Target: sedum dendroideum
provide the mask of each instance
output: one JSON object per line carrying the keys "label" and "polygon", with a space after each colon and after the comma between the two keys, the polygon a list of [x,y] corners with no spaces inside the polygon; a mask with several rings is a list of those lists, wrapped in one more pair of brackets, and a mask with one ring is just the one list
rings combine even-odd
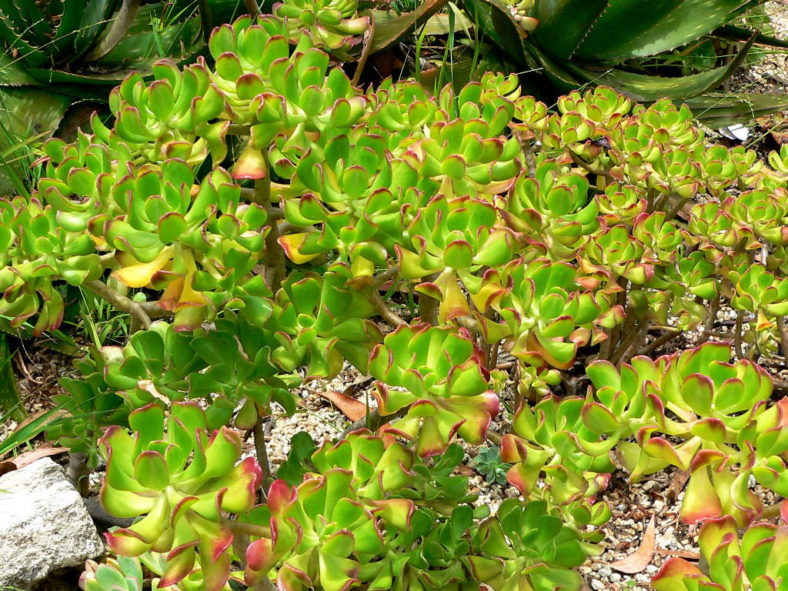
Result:
{"label": "sedum dendroideum", "polygon": [[[584,583],[574,568],[596,551],[611,511],[597,498],[620,467],[633,481],[669,466],[691,473],[681,512],[685,522],[705,522],[700,545],[714,572],[702,575],[674,560],[657,578],[693,589],[735,589],[744,576],[759,591],[786,585],[774,557],[784,556],[784,531],[758,522],[772,514],[750,485],[751,479],[780,497],[788,496],[788,406],[757,361],[787,354],[788,180],[785,149],[762,163],[754,152],[711,145],[687,108],[664,100],[643,107],[605,87],[560,98],[556,111],[521,93],[515,77],[487,73],[459,88],[445,87],[434,95],[414,80],[385,80],[364,90],[352,83],[341,63],[362,58],[364,32],[376,14],[345,0],[287,0],[262,17],[245,16],[212,32],[210,58],[182,68],[165,59],[154,66],[151,80],[132,74],[112,93],[110,123],[97,119],[71,143],[53,139],[42,147],[42,177],[31,196],[0,199],[0,314],[15,328],[29,326],[36,335],[60,326],[69,289],[87,289],[133,319],[127,344],[97,348],[76,365],[83,379],[64,379],[66,417],[49,430],[50,437],[97,462],[96,439],[109,465],[100,496],[108,512],[137,521],[107,535],[113,553],[138,559],[160,577],[157,588],[204,589],[325,589],[578,590]],[[299,412],[298,386],[308,380],[338,376],[347,362],[376,381],[362,430],[314,447],[300,439],[276,478],[267,457],[264,420],[275,411]],[[458,441],[465,445],[498,444],[520,498],[508,498],[495,511],[475,506]],[[99,589],[128,573],[126,587],[136,585],[138,562],[125,560],[87,570],[85,589]],[[728,344],[716,313],[725,305],[736,313]],[[696,331],[688,351],[673,346],[684,328]],[[731,528],[749,526],[738,551]],[[244,437],[252,433],[256,458],[246,455]],[[736,555],[741,568],[723,564],[723,557]]]}

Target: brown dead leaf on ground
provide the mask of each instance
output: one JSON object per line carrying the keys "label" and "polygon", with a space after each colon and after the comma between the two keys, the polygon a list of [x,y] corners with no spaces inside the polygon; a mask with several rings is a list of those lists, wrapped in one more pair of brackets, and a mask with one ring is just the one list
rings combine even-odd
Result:
{"label": "brown dead leaf on ground", "polygon": [[642,572],[652,560],[655,550],[655,516],[652,514],[650,521],[644,533],[642,541],[639,548],[632,554],[624,558],[611,563],[611,568],[626,574],[636,574]]}
{"label": "brown dead leaf on ground", "polygon": [[316,392],[321,396],[329,400],[335,406],[352,422],[358,421],[366,416],[367,412],[367,407],[363,402],[339,392],[329,390]]}
{"label": "brown dead leaf on ground", "polygon": [[687,483],[690,475],[688,471],[677,471],[672,476],[671,482],[665,497],[666,501],[671,504],[675,501],[681,491],[683,490]]}
{"label": "brown dead leaf on ground", "polygon": [[0,461],[0,477],[9,472],[13,471],[17,469],[16,465],[10,461]]}
{"label": "brown dead leaf on ground", "polygon": [[661,556],[676,557],[683,558],[689,560],[700,560],[700,556],[699,552],[683,550],[674,550],[659,548],[654,551]]}
{"label": "brown dead leaf on ground", "polygon": [[30,464],[41,458],[53,456],[68,452],[68,448],[64,447],[59,447],[43,446],[23,453],[9,460],[14,463],[17,468],[21,468]]}

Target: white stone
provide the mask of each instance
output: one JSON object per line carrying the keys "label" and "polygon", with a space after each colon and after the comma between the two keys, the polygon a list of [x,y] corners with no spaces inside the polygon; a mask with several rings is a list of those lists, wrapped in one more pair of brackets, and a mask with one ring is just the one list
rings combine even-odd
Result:
{"label": "white stone", "polygon": [[25,589],[58,569],[82,566],[87,559],[100,557],[104,552],[103,544],[79,494],[66,478],[63,469],[47,457],[20,469],[7,473],[0,478],[0,580],[0,587],[7,585]]}

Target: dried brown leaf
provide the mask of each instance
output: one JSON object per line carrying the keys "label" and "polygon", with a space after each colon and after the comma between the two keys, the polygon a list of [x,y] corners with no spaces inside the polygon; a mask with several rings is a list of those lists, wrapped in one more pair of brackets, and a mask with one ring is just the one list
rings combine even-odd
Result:
{"label": "dried brown leaf", "polygon": [[44,457],[49,457],[65,453],[69,450],[64,447],[51,447],[43,446],[27,452],[25,452],[15,457],[11,460],[17,468],[21,468],[34,462]]}
{"label": "dried brown leaf", "polygon": [[354,422],[359,420],[366,416],[367,412],[367,407],[363,402],[345,395],[339,392],[330,391],[321,391],[317,394],[327,399],[343,413],[350,421]]}
{"label": "dried brown leaf", "polygon": [[655,516],[652,514],[650,521],[644,533],[640,547],[632,554],[620,560],[614,562],[609,566],[618,571],[627,574],[636,574],[642,572],[652,560],[655,550]]}

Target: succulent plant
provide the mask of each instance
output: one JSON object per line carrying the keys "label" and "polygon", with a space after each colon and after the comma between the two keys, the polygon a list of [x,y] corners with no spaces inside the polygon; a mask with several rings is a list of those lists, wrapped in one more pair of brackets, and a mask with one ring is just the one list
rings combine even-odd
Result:
{"label": "succulent plant", "polygon": [[[406,564],[419,558],[427,577],[441,577],[424,563],[426,556],[418,552],[409,552],[413,543],[433,529],[436,517],[432,510],[425,508],[417,509],[414,501],[399,495],[411,485],[410,469],[415,461],[410,452],[396,442],[386,447],[381,438],[373,436],[367,431],[356,431],[335,445],[325,444],[310,456],[315,472],[306,472],[303,482],[293,489],[279,479],[270,488],[267,504],[255,509],[249,516],[253,523],[270,524],[270,534],[259,537],[248,547],[246,581],[251,586],[275,568],[277,585],[285,589],[302,589],[310,586],[326,589],[342,589],[363,583],[371,589],[404,588],[401,581],[410,579]],[[430,518],[425,530],[424,518]],[[423,541],[426,551],[431,547]],[[443,535],[440,542],[448,543]]]}
{"label": "succulent plant", "polygon": [[762,522],[751,524],[740,538],[736,522],[729,516],[707,521],[701,528],[699,538],[700,549],[708,565],[708,572],[704,572],[694,565],[681,558],[670,558],[652,580],[652,586],[658,591],[677,589],[681,591],[692,591],[699,589],[738,591],[749,589],[760,591],[776,591],[783,587],[788,579],[788,529],[784,523],[778,525]]}
{"label": "succulent plant", "polygon": [[[586,277],[570,264],[538,259],[528,264],[515,260],[502,269],[497,284],[508,288],[499,292],[491,306],[504,319],[506,330],[498,334],[512,339],[511,353],[525,362],[538,367],[546,365],[561,369],[571,367],[579,346],[600,341],[602,327],[611,327],[621,320],[622,310],[614,304],[610,295],[601,289],[595,292],[581,285],[600,284],[594,277]],[[478,308],[484,311],[484,307],[477,303]]]}
{"label": "succulent plant", "polygon": [[484,280],[478,274],[485,269],[499,267],[512,259],[517,247],[513,233],[508,228],[496,226],[497,215],[495,209],[483,201],[461,198],[449,201],[444,196],[437,196],[418,212],[407,230],[412,242],[397,248],[402,276],[406,279],[422,279],[432,276],[432,280],[423,282],[416,286],[417,291],[440,302],[438,317],[441,322],[446,322],[456,316],[470,315],[469,304],[458,283],[459,278],[472,297],[482,291]]}
{"label": "succulent plant", "polygon": [[508,224],[516,231],[522,232],[534,241],[544,242],[545,250],[558,260],[568,260],[584,245],[587,236],[593,233],[598,227],[598,203],[589,197],[589,183],[585,176],[572,172],[564,173],[556,162],[545,162],[536,169],[534,178],[522,174],[516,181],[506,209],[502,212]]}
{"label": "succulent plant", "polygon": [[[116,560],[111,558],[107,563],[99,564],[92,560],[88,560],[85,565],[85,570],[80,577],[79,586],[82,591],[143,591],[143,571],[138,558],[134,557],[119,556]],[[156,591],[158,587],[156,579],[151,584],[152,591]]]}
{"label": "succulent plant", "polygon": [[300,0],[290,0],[277,4],[274,8],[274,14],[281,18],[299,22],[291,33],[290,42],[295,45],[301,40],[301,36],[306,34],[319,46],[325,46],[338,58],[344,60],[352,59],[349,52],[360,43],[361,37],[371,24],[370,17],[358,15],[358,0],[320,0],[316,2]]}
{"label": "succulent plant", "polygon": [[101,490],[101,502],[108,512],[119,517],[143,517],[130,527],[111,531],[106,537],[111,549],[122,556],[137,556],[150,550],[167,554],[166,565],[159,586],[166,586],[180,581],[190,573],[197,560],[204,576],[206,589],[217,590],[223,587],[229,574],[232,533],[222,522],[222,512],[245,513],[252,508],[261,479],[260,469],[254,457],[238,462],[241,452],[241,440],[237,433],[225,427],[211,434],[206,429],[205,413],[195,403],[177,402],[172,405],[165,425],[164,410],[153,403],[132,412],[128,420],[134,436],[119,426],[109,427],[101,441],[102,451],[107,461],[107,475]]}
{"label": "succulent plant", "polygon": [[474,460],[478,472],[490,483],[504,484],[506,481],[506,471],[504,468],[505,464],[501,458],[499,447],[484,447],[478,453]]}
{"label": "succulent plant", "polygon": [[380,381],[376,391],[380,412],[385,416],[407,408],[407,414],[386,427],[392,433],[416,440],[418,454],[422,456],[434,455],[444,451],[455,434],[472,443],[482,442],[491,421],[499,412],[498,396],[488,389],[487,372],[479,362],[480,353],[469,338],[453,330],[424,325],[403,326],[385,337],[384,342],[376,346],[370,357],[369,373]]}
{"label": "succulent plant", "polygon": [[494,589],[503,591],[532,589],[542,591],[550,589],[576,590],[582,588],[582,579],[572,568],[584,562],[586,555],[576,533],[562,524],[561,518],[550,514],[545,501],[531,501],[523,507],[516,499],[507,499],[501,505],[496,516],[483,522],[474,534],[473,541],[474,548],[480,554],[468,556],[474,578]]}
{"label": "succulent plant", "polygon": [[617,437],[602,438],[603,431],[596,428],[594,421],[584,419],[584,415],[596,411],[592,406],[591,411],[582,398],[566,398],[560,401],[552,396],[541,401],[532,410],[528,404],[522,405],[515,415],[513,423],[513,432],[503,436],[501,456],[502,460],[513,464],[508,473],[508,481],[524,495],[547,496],[556,504],[566,504],[595,495],[606,487],[610,475],[615,469],[610,454],[617,442]]}
{"label": "succulent plant", "polygon": [[[516,77],[490,74],[458,88],[448,86],[433,95],[413,81],[386,81],[365,91],[353,85],[338,62],[355,56],[361,30],[378,12],[360,14],[356,2],[288,0],[260,18],[243,17],[214,31],[209,46],[216,67],[159,62],[149,82],[141,74],[128,77],[111,96],[112,123],[97,118],[70,143],[53,139],[42,148],[42,177],[32,195],[0,199],[0,322],[39,334],[62,323],[69,286],[87,289],[134,318],[126,346],[100,348],[77,364],[83,380],[65,379],[59,401],[71,415],[50,429],[50,436],[95,460],[94,439],[109,425],[99,445],[109,464],[101,498],[110,513],[137,521],[107,535],[114,553],[138,559],[160,577],[157,586],[217,590],[238,584],[285,589],[547,590],[580,588],[577,565],[595,551],[610,510],[596,499],[614,471],[613,450],[633,480],[671,465],[691,473],[681,513],[687,523],[728,517],[742,527],[763,515],[750,480],[787,497],[788,399],[771,401],[772,381],[750,358],[776,355],[788,313],[785,154],[774,154],[769,169],[750,151],[709,145],[687,108],[663,99],[645,108],[607,88],[568,94],[551,114],[544,103],[520,95]],[[308,433],[298,434],[269,491],[257,490],[268,475],[261,419],[281,405],[288,414],[298,409],[293,389],[311,378],[336,377],[347,363],[373,378],[377,409],[367,419],[379,432],[357,431],[316,447]],[[519,405],[500,447],[476,456],[486,477],[501,481],[503,462],[513,464],[506,476],[524,498],[505,500],[496,516],[475,503],[455,437],[481,445],[512,381]],[[767,573],[754,549],[764,539],[779,556],[782,531],[755,524],[739,552],[743,566],[720,560],[735,548],[727,525],[707,532],[710,559],[713,584],[686,571],[687,588],[713,588],[746,577],[765,589],[779,588],[779,574]],[[723,300],[738,312],[734,364],[728,344],[710,343],[654,359],[637,354],[655,352],[680,329],[702,327],[701,341],[714,334],[717,307]],[[134,587],[139,563],[124,559],[122,565],[90,568],[84,584]],[[253,431],[262,467],[242,454],[242,438],[228,426]],[[422,318],[409,324],[386,301],[418,308]],[[574,394],[581,367],[595,358],[585,371],[592,384],[583,398]],[[378,316],[394,326],[393,333],[375,323]],[[556,398],[559,384],[570,394]]]}
{"label": "succulent plant", "polygon": [[[653,360],[638,356],[618,371],[609,362],[596,362],[588,368],[588,374],[596,388],[595,400],[588,401],[583,412],[584,423],[607,434],[611,438],[632,435],[637,442],[620,441],[618,445],[620,455],[633,480],[669,465],[692,472],[682,507],[682,518],[689,523],[730,513],[742,524],[759,514],[761,504],[746,485],[754,463],[753,449],[762,449],[761,465],[770,467],[763,472],[766,484],[777,482],[774,474],[782,472],[780,456],[785,451],[775,438],[783,431],[785,422],[784,402],[766,409],[773,385],[763,369],[745,360],[730,365],[730,347],[724,344],[708,343],[696,349]],[[777,445],[757,445],[762,436]],[[739,473],[731,471],[738,463]]]}
{"label": "succulent plant", "polygon": [[314,376],[333,376],[340,372],[344,358],[352,361],[359,368],[366,368],[369,352],[381,338],[377,327],[366,318],[374,314],[375,309],[366,296],[350,285],[351,271],[346,265],[335,264],[321,277],[313,273],[307,274],[292,273],[277,295],[274,309],[275,319],[274,323],[277,346],[273,348],[272,359],[287,372],[292,371],[304,363],[308,364],[307,374]]}

